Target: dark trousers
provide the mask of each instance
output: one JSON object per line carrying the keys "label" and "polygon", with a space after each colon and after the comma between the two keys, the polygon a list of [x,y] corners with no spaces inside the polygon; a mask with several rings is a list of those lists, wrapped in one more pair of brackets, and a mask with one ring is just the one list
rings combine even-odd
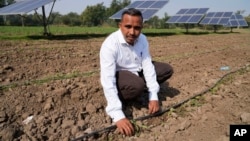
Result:
{"label": "dark trousers", "polygon": [[[139,96],[140,95],[144,94],[144,93],[147,89],[145,80],[142,72],[139,72],[139,76],[136,75],[129,71],[118,71],[116,74],[117,87],[120,99],[123,100],[127,100],[135,98]],[[173,69],[169,64],[158,62],[153,61],[153,65],[154,65],[157,77],[157,81],[160,85],[162,83],[171,77],[173,73]]]}

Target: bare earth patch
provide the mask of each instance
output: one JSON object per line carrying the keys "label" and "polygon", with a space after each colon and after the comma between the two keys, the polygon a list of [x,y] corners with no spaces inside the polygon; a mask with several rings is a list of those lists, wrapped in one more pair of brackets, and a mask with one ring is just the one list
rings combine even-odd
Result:
{"label": "bare earth patch", "polygon": [[[0,41],[0,48],[0,140],[12,140],[19,141],[36,140],[65,141],[75,139],[82,136],[112,126],[111,119],[106,115],[105,110],[106,103],[99,80],[99,50],[104,38],[90,38],[92,39],[72,40],[47,40],[25,41]],[[175,73],[171,79],[162,86],[159,95],[161,106],[163,110],[170,108],[170,111],[161,114],[161,115],[141,120],[134,121],[137,128],[137,133],[131,137],[125,137],[116,133],[116,131],[111,130],[85,138],[85,140],[143,140],[198,141],[202,140],[207,141],[225,141],[229,140],[229,124],[250,124],[250,32],[238,32],[238,33],[198,35],[184,35],[153,37],[148,37],[152,58],[158,61],[170,63],[174,68]],[[136,119],[147,116],[147,106],[134,102],[124,111],[129,117]],[[184,103],[177,108],[170,107],[207,90],[207,92],[200,96],[192,99]],[[219,70],[223,66],[229,66],[229,70]],[[226,77],[219,81],[224,75],[234,71]],[[216,84],[217,84],[213,89],[209,89]]]}

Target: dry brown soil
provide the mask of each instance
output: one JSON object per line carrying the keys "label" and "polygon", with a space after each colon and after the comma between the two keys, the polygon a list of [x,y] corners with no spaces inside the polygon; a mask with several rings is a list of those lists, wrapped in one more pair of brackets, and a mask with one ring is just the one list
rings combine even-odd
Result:
{"label": "dry brown soil", "polygon": [[[105,37],[96,38],[61,40],[24,40],[18,41],[0,40],[0,140],[5,141],[40,141],[65,141],[74,139],[103,129],[112,125],[110,118],[106,115],[105,110],[106,103],[99,80],[99,49]],[[229,124],[250,124],[250,32],[242,30],[233,33],[197,35],[180,35],[148,37],[152,58],[158,61],[169,63],[173,66],[175,72],[171,79],[161,86],[159,96],[163,113],[154,117],[134,121],[137,131],[133,137],[126,137],[113,130],[101,132],[82,140],[128,140],[135,141],[139,140],[182,141],[229,141]],[[128,106],[125,110],[126,115],[134,119],[147,116],[147,107],[136,101]],[[182,102],[191,97],[203,93],[203,94],[184,103],[177,108],[171,108],[174,105]],[[223,66],[229,66],[229,70],[219,70]],[[219,81],[227,73],[231,74]],[[215,88],[209,89],[216,84]]]}

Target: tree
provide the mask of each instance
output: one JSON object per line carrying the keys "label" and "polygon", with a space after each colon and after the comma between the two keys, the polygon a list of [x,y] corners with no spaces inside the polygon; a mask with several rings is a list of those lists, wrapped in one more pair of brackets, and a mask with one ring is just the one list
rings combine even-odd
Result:
{"label": "tree", "polygon": [[58,12],[52,12],[50,18],[49,24],[52,24],[59,25],[63,24],[62,19],[62,15]]}
{"label": "tree", "polygon": [[71,12],[69,14],[62,16],[62,23],[66,25],[73,26],[79,26],[83,23],[82,22],[79,15],[77,13]]}
{"label": "tree", "polygon": [[164,17],[160,19],[158,16],[154,16],[151,18],[146,22],[145,26],[149,28],[164,28],[168,27],[168,23],[167,25],[166,22],[169,17],[166,12],[165,14],[164,12]]}
{"label": "tree", "polygon": [[83,25],[90,26],[97,26],[102,25],[102,24],[106,18],[105,14],[106,10],[106,8],[107,7],[103,6],[103,3],[99,3],[101,4],[98,4],[94,6],[87,6],[85,10],[82,12],[81,17],[83,24]]}
{"label": "tree", "polygon": [[159,16],[155,16],[151,18],[146,22],[149,28],[158,28],[159,26],[159,21],[160,21],[158,17]]}

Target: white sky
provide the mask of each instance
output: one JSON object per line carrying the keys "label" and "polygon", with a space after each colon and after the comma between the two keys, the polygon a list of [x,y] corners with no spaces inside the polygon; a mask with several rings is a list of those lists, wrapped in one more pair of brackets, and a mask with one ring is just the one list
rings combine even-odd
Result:
{"label": "white sky", "polygon": [[[246,16],[250,15],[250,0],[169,0],[169,2],[160,10],[155,14],[160,17],[161,17],[166,13],[170,16],[172,16],[176,14],[180,9],[185,8],[209,8],[208,12],[222,12],[220,11],[226,12],[230,11],[235,12],[239,10],[245,10],[245,11],[242,16]],[[75,12],[79,14],[81,14],[87,6],[95,5],[99,3],[104,3],[104,6],[109,7],[112,1],[113,0],[57,0],[54,7],[53,11],[64,15],[69,13],[71,12]],[[51,6],[53,4],[49,4],[47,7]],[[136,0],[131,0],[132,3]]]}

